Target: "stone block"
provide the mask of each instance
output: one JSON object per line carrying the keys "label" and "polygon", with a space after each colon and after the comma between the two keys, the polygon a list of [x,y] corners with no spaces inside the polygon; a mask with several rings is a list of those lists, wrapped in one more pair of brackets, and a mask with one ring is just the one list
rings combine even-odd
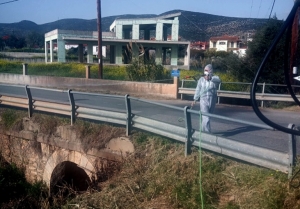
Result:
{"label": "stone block", "polygon": [[18,137],[19,135],[19,138],[30,140],[36,140],[36,134],[34,132],[30,131],[22,130],[23,131],[19,132]]}
{"label": "stone block", "polygon": [[68,156],[68,160],[72,162],[76,161],[75,160],[75,151],[70,151]]}
{"label": "stone block", "polygon": [[85,167],[85,169],[93,173],[94,173],[94,168],[92,164],[88,162]]}
{"label": "stone block", "polygon": [[77,152],[75,152],[75,156],[74,163],[79,164],[80,164],[81,159],[82,155],[81,153]]}
{"label": "stone block", "polygon": [[80,161],[79,166],[85,168],[89,162],[88,161],[86,157],[82,156]]}

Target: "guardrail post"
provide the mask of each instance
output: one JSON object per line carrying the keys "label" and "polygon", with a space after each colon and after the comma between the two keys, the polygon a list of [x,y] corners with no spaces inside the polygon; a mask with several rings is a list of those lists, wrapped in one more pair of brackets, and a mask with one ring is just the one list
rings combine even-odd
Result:
{"label": "guardrail post", "polygon": [[[182,79],[181,89],[182,87],[183,89],[184,83],[184,79]],[[183,94],[181,94],[181,101],[183,98]]]}
{"label": "guardrail post", "polygon": [[[262,97],[265,91],[265,81],[263,84],[262,93]],[[264,107],[264,100],[262,100],[261,103],[261,107]]]}
{"label": "guardrail post", "polygon": [[28,103],[28,114],[29,118],[32,117],[33,104],[31,92],[30,87],[29,89],[27,84],[25,87],[26,95],[27,93]]}
{"label": "guardrail post", "polygon": [[28,73],[27,74],[28,67],[27,69],[28,64],[26,63],[22,63],[23,67],[23,75],[27,75]]}
{"label": "guardrail post", "polygon": [[[219,85],[219,89],[217,90],[221,90],[221,87],[222,81]],[[218,104],[220,104],[220,96],[218,96]]]}
{"label": "guardrail post", "polygon": [[[289,161],[288,178],[290,179],[292,176],[293,168],[295,161],[296,152],[295,135],[291,134],[287,135],[289,136],[288,141],[288,147]],[[293,124],[289,124],[288,127],[290,129],[295,129],[295,125]]]}
{"label": "guardrail post", "polygon": [[184,109],[185,122],[186,130],[186,134],[185,151],[185,156],[189,155],[190,153],[191,155],[191,148],[192,144],[191,137],[192,130],[191,119],[191,115],[188,111],[188,109],[191,109],[187,106],[185,106]]}
{"label": "guardrail post", "polygon": [[91,66],[90,65],[86,65],[85,67],[86,71],[86,79],[90,79],[90,70]]}
{"label": "guardrail post", "polygon": [[71,124],[72,126],[75,120],[75,113],[76,111],[75,106],[75,102],[74,98],[73,93],[70,92],[73,90],[69,89],[68,91],[68,95],[71,108]]}
{"label": "guardrail post", "polygon": [[132,118],[131,103],[129,97],[129,96],[127,93],[125,96],[125,101],[127,113],[126,124],[126,136],[129,136],[131,132],[132,124]]}

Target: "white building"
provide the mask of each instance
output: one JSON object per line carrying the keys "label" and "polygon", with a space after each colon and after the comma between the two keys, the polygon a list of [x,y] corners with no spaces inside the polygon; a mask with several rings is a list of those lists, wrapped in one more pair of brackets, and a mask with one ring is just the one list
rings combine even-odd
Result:
{"label": "white building", "polygon": [[[147,59],[153,56],[156,62],[163,65],[171,69],[179,64],[181,69],[189,69],[190,46],[190,42],[186,41],[181,41],[179,35],[179,17],[181,13],[174,13],[151,18],[117,19],[110,25],[110,32],[102,32],[102,46],[107,46],[107,48],[102,50],[104,55],[108,58],[108,63],[118,65],[129,64],[132,58],[132,55],[140,55]],[[97,54],[98,36],[98,31],[72,31],[56,29],[45,34],[45,62],[54,62],[53,47],[55,43],[57,46],[57,62],[66,62],[65,44],[78,45],[79,48],[78,53],[79,62],[84,63],[83,52],[86,52],[86,63],[93,63],[93,56]],[[180,58],[184,61],[179,61],[179,55],[184,57]],[[155,50],[155,56],[152,55]]]}
{"label": "white building", "polygon": [[239,48],[239,43],[241,42],[238,36],[233,36],[223,35],[225,36],[215,37],[211,37],[209,43],[209,49],[213,49],[217,51],[223,51],[230,52],[228,51],[238,50]]}

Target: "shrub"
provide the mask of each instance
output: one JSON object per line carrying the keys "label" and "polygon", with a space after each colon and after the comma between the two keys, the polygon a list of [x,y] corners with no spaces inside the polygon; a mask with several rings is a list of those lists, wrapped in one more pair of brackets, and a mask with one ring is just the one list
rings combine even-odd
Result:
{"label": "shrub", "polygon": [[166,70],[165,70],[163,66],[155,62],[155,59],[150,59],[145,61],[143,58],[136,58],[132,60],[132,62],[127,67],[126,65],[126,70],[129,80],[136,81],[154,81],[167,80],[171,80],[170,73]]}
{"label": "shrub", "polygon": [[0,73],[6,73],[21,74],[23,73],[22,68],[22,63],[20,62],[14,62],[10,61],[0,60]]}

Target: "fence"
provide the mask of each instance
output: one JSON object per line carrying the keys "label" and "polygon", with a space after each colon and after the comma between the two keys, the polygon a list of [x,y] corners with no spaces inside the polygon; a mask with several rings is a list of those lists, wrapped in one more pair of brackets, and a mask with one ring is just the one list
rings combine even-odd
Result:
{"label": "fence", "polygon": [[[130,135],[133,128],[139,129],[170,138],[185,144],[185,155],[190,154],[192,146],[200,147],[204,149],[245,161],[257,165],[287,173],[291,176],[294,163],[295,153],[295,141],[294,136],[290,135],[288,139],[289,141],[288,152],[282,152],[257,146],[202,132],[193,125],[192,117],[198,120],[201,115],[199,111],[192,110],[187,107],[182,108],[132,97],[128,95],[122,96],[103,94],[99,94],[67,90],[61,90],[28,86],[12,85],[5,85],[0,85],[0,105],[6,107],[12,106],[27,109],[30,118],[35,111],[40,111],[70,116],[71,125],[79,118],[88,119],[122,125],[126,126],[126,135]],[[162,107],[176,111],[182,116],[184,122],[183,126],[174,125],[169,122],[159,120],[143,116],[143,111],[136,111],[137,107],[132,107],[133,102],[138,102]],[[98,99],[94,101],[103,101],[105,98],[122,100],[125,108],[113,109],[106,109],[99,105],[85,103],[81,101],[87,101],[89,97]],[[266,125],[258,124],[207,113],[203,113],[203,115],[224,120],[248,125],[265,129],[272,130],[274,129]],[[1,89],[10,89],[10,92],[16,92],[17,89],[25,89],[26,95],[13,94],[9,93],[1,93]],[[51,92],[54,96],[44,99],[38,98],[37,93],[38,89],[44,97],[47,97],[47,92]],[[60,94],[63,99],[58,99]],[[294,127],[291,123],[289,128]]]}
{"label": "fence", "polygon": [[[233,98],[246,99],[250,99],[250,88],[252,84],[253,83],[232,82],[224,82],[220,83],[219,88],[217,92],[218,98],[218,103],[220,103],[220,98],[222,97]],[[288,94],[280,94],[266,93],[266,87],[285,87],[286,89],[286,85],[279,84],[275,84],[257,83],[259,84],[257,85],[261,87],[261,93],[256,93],[256,100],[262,101],[261,102],[261,107],[264,107],[264,101],[279,101],[290,102],[294,102],[293,98]],[[188,80],[182,79],[181,82],[181,87],[178,88],[178,92],[181,96],[181,99],[183,99],[183,95],[194,95],[195,92],[195,88],[185,88],[184,85],[187,81],[189,83],[193,82],[195,86],[195,81],[193,80]],[[221,90],[222,85],[229,85],[239,85],[239,89],[243,89],[246,91],[235,91]],[[292,85],[293,88],[300,88],[300,86],[298,85]],[[242,86],[246,86],[246,88],[244,87],[240,87]],[[300,94],[298,97],[300,100]]]}

